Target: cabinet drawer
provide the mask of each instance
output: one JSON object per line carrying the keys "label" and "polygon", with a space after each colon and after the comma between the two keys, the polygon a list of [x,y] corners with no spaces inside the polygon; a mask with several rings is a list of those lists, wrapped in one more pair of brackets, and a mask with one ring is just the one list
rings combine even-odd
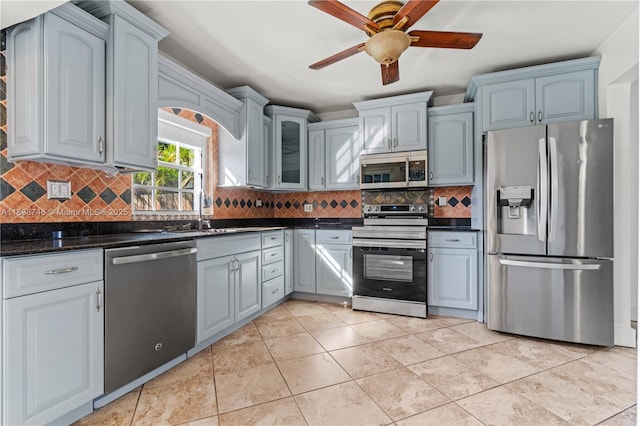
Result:
{"label": "cabinet drawer", "polygon": [[262,267],[262,281],[264,282],[272,279],[278,276],[282,276],[284,272],[284,261],[279,261]]}
{"label": "cabinet drawer", "polygon": [[428,246],[431,247],[460,248],[476,248],[477,244],[477,236],[476,232],[451,232],[448,231],[444,232],[428,232]]}
{"label": "cabinet drawer", "polygon": [[2,259],[2,280],[5,299],[50,290],[103,280],[103,249],[72,251],[61,253],[51,254],[22,256]]}
{"label": "cabinet drawer", "polygon": [[259,233],[253,232],[249,232],[245,234],[229,236],[215,236],[207,238],[202,238],[197,240],[197,246],[198,250],[197,257],[198,261],[229,255],[233,255],[249,251],[260,250],[261,246],[261,237]]}
{"label": "cabinet drawer", "polygon": [[338,244],[342,243],[347,244],[351,244],[352,240],[352,234],[351,230],[316,230],[316,243],[325,243]]}
{"label": "cabinet drawer", "polygon": [[262,250],[262,264],[265,265],[284,260],[283,246],[279,246],[281,247],[276,247],[264,250]]}
{"label": "cabinet drawer", "polygon": [[276,231],[262,232],[262,248],[273,247],[283,245],[284,241],[283,232],[281,229]]}
{"label": "cabinet drawer", "polygon": [[264,283],[262,288],[263,294],[262,293],[263,308],[268,306],[281,299],[284,297],[284,277],[281,276]]}

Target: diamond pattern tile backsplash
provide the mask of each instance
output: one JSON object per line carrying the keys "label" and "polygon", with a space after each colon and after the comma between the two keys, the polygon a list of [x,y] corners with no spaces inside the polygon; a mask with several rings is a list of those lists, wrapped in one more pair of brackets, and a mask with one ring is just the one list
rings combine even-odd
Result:
{"label": "diamond pattern tile backsplash", "polygon": [[[98,170],[27,161],[11,163],[6,160],[7,146],[5,53],[4,48],[0,51],[0,167],[0,223],[115,221],[175,219],[189,217],[138,215],[131,215],[131,178],[128,174],[109,178],[104,172]],[[209,174],[204,191],[213,201],[212,207],[204,209],[204,216],[222,219],[233,218],[357,218],[361,216],[361,202],[373,202],[373,197],[385,202],[392,197],[397,200],[414,198],[414,202],[430,204],[435,217],[470,217],[471,187],[453,188],[440,188],[410,193],[410,191],[389,196],[357,190],[345,191],[299,192],[274,193],[255,189],[218,187],[218,148],[217,144],[218,126],[213,120],[196,112],[178,108],[165,108],[168,111],[213,129],[206,161]],[[71,182],[72,196],[67,200],[48,199],[46,194],[47,180],[62,180]],[[445,193],[449,201],[446,207],[433,207],[433,197]],[[304,204],[312,204],[312,212],[304,212]],[[4,47],[5,30],[1,34]]]}

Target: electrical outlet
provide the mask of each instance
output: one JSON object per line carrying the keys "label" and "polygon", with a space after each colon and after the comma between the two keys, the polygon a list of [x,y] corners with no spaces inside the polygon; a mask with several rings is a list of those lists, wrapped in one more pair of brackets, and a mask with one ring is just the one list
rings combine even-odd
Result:
{"label": "electrical outlet", "polygon": [[262,200],[260,199],[256,199],[255,202],[255,206],[258,207],[262,207]]}
{"label": "electrical outlet", "polygon": [[306,204],[302,205],[304,206],[304,212],[312,212],[313,210],[313,204]]}
{"label": "electrical outlet", "polygon": [[440,196],[438,199],[438,205],[441,207],[445,206],[447,203],[447,198],[444,196]]}
{"label": "electrical outlet", "polygon": [[47,180],[47,199],[71,199],[71,189],[69,181],[53,181]]}

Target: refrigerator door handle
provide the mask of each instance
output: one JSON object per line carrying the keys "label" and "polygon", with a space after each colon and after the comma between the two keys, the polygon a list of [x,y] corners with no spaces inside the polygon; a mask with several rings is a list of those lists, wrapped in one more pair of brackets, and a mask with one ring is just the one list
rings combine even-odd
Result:
{"label": "refrigerator door handle", "polygon": [[538,194],[537,198],[538,218],[538,237],[539,241],[545,241],[546,237],[548,203],[548,172],[546,150],[546,141],[544,137],[539,140],[539,147],[538,170],[537,176]]}
{"label": "refrigerator door handle", "polygon": [[551,168],[550,172],[551,180],[551,208],[549,224],[550,231],[549,236],[549,241],[554,241],[557,235],[558,219],[558,193],[559,189],[558,178],[558,163],[557,142],[555,137],[549,137],[550,145],[550,156]]}
{"label": "refrigerator door handle", "polygon": [[550,269],[566,270],[587,271],[595,271],[600,269],[601,265],[599,264],[572,264],[560,263],[538,262],[526,261],[503,259],[499,259],[499,263],[506,266],[516,266],[529,268]]}

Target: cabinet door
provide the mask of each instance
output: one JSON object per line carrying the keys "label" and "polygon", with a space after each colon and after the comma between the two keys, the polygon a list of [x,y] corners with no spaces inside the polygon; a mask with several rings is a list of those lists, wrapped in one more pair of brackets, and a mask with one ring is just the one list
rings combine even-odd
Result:
{"label": "cabinet door", "polygon": [[455,249],[431,248],[429,253],[428,278],[428,305],[471,310],[477,309],[477,253],[475,249]]}
{"label": "cabinet door", "polygon": [[333,128],[325,130],[325,155],[324,159],[325,171],[324,175],[326,180],[325,185],[326,189],[358,189],[357,177],[359,165],[358,132],[358,126],[350,126],[342,128]]}
{"label": "cabinet door", "polygon": [[400,151],[423,150],[427,148],[427,130],[426,103],[422,102],[399,105],[391,107],[391,118],[392,128],[391,132],[392,144],[393,151]]}
{"label": "cabinet door", "polygon": [[352,293],[352,249],[350,245],[336,244],[318,244],[316,252],[316,293],[320,294],[338,296],[351,297]]}
{"label": "cabinet door", "polygon": [[261,301],[262,290],[261,281],[261,251],[253,251],[235,256],[236,262],[235,280],[236,282],[235,307],[236,321],[239,321],[260,310],[262,306]]}
{"label": "cabinet door", "polygon": [[540,78],[536,78],[536,118],[538,122],[546,124],[550,123],[583,120],[595,118],[595,79],[593,69]]}
{"label": "cabinet door", "polygon": [[482,105],[483,111],[483,131],[489,130],[520,127],[531,125],[535,122],[535,83],[534,79],[527,79],[523,80],[513,81],[501,83],[490,84],[483,87]]}
{"label": "cabinet door", "polygon": [[89,402],[103,393],[104,353],[104,312],[102,307],[103,281],[91,283],[10,299],[4,301],[3,401],[4,411],[2,424],[47,424]]}
{"label": "cabinet door", "polygon": [[473,112],[466,112],[434,117],[429,118],[429,147],[428,151],[429,175],[429,186],[469,184],[473,184]]}
{"label": "cabinet door", "polygon": [[390,109],[387,107],[382,107],[361,111],[359,114],[359,119],[360,141],[363,153],[368,154],[386,152],[390,151],[391,144],[390,135],[391,128],[390,120],[391,122]]}
{"label": "cabinet door", "polygon": [[246,153],[247,157],[247,184],[259,187],[266,187],[265,155],[267,155],[264,142],[264,117],[263,108],[256,102],[247,98],[246,101],[246,125],[245,134],[247,149]]}
{"label": "cabinet door", "polygon": [[45,152],[52,155],[95,163],[103,163],[105,158],[105,41],[53,14],[48,13],[45,22],[45,99],[44,107],[45,115]]}
{"label": "cabinet door", "polygon": [[308,166],[309,176],[309,189],[312,190],[325,188],[325,130],[311,130],[308,135],[309,151]]}
{"label": "cabinet door", "polygon": [[315,230],[294,230],[294,248],[296,252],[294,258],[294,290],[301,292],[316,293],[315,270]]}
{"label": "cabinet door", "polygon": [[197,342],[199,343],[232,325],[235,321],[234,312],[235,288],[232,270],[232,255],[203,261],[197,262]]}
{"label": "cabinet door", "polygon": [[293,259],[294,261],[293,248],[293,238],[294,230],[284,230],[284,274],[285,292],[285,296],[293,292],[294,288],[293,284],[294,272]]}
{"label": "cabinet door", "polygon": [[273,151],[271,134],[271,118],[263,115],[263,143],[265,152],[263,160],[264,180],[264,184],[265,188],[271,188],[273,184],[272,180],[273,170],[272,171]]}
{"label": "cabinet door", "polygon": [[306,189],[307,138],[306,119],[299,117],[290,117],[276,114],[275,128],[276,181],[274,186],[278,189]]}
{"label": "cabinet door", "polygon": [[158,63],[157,42],[154,38],[118,16],[111,15],[111,30],[112,44],[109,52],[112,62],[112,69],[110,73],[112,92],[112,103],[107,115],[110,122],[109,129],[112,134],[108,141],[108,149],[113,149],[113,161],[118,165],[150,169],[156,169],[157,125],[158,120],[157,107],[158,75],[157,71]]}

